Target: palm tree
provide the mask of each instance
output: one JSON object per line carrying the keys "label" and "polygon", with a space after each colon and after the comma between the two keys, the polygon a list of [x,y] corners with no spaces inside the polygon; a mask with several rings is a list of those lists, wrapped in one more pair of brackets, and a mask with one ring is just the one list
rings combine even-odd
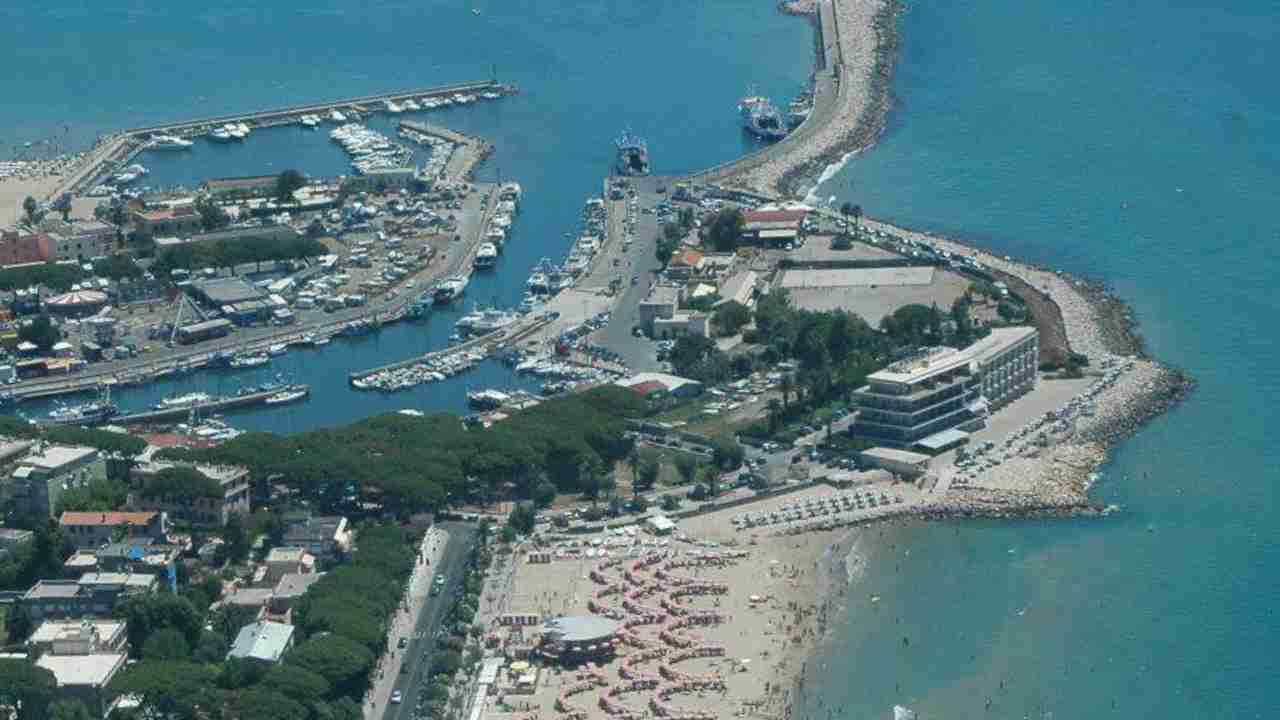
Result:
{"label": "palm tree", "polygon": [[768,401],[767,408],[767,413],[769,430],[770,436],[775,432],[779,423],[780,417],[782,410],[782,405],[777,398],[773,398]]}

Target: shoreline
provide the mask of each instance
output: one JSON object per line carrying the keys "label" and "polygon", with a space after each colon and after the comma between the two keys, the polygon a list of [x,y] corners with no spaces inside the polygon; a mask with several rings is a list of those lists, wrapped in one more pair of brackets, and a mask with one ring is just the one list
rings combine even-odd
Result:
{"label": "shoreline", "polygon": [[[869,526],[895,520],[948,521],[963,519],[1036,519],[1100,517],[1124,510],[1092,500],[1089,493],[1119,444],[1188,397],[1197,383],[1181,369],[1164,364],[1149,355],[1134,310],[1101,281],[1085,279],[999,256],[971,242],[912,230],[867,219],[862,224],[977,259],[985,266],[1024,283],[1022,294],[1033,294],[1056,329],[1063,351],[1087,355],[1092,369],[1110,363],[1126,363],[1125,375],[1098,396],[1099,413],[1078,420],[1065,441],[1053,444],[1025,462],[1013,462],[1014,471],[997,478],[999,467],[988,472],[991,477],[958,491],[949,487],[937,499],[886,517],[870,518],[841,527],[799,531],[782,539],[805,536],[819,539],[821,550],[811,557],[817,575],[807,588],[796,587],[792,601],[815,599],[819,620],[815,633],[777,665],[776,672],[787,679],[786,706],[776,717],[787,717],[806,696],[809,671],[818,660],[828,634],[825,619],[831,611],[840,612],[856,580],[849,563],[866,563],[867,552],[856,551]],[[764,163],[745,158],[740,168],[722,181],[725,186],[812,202],[821,183],[838,173],[855,155],[873,146],[884,130],[892,103],[891,82],[898,51],[897,14],[901,7],[898,0],[886,0],[860,34],[875,36],[875,64],[862,91],[869,100],[850,126],[841,113],[799,145]],[[821,46],[821,0],[792,0],[778,4],[782,13],[811,16]],[[840,105],[847,106],[850,88],[841,87]],[[843,43],[852,29],[847,22],[841,29]],[[836,133],[837,140],[814,147]],[[774,177],[769,173],[784,165]]]}

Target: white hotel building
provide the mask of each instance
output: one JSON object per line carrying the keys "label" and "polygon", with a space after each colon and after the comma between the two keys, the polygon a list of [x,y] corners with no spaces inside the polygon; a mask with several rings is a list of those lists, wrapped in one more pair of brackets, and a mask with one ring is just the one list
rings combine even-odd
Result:
{"label": "white hotel building", "polygon": [[852,429],[852,434],[883,446],[936,452],[965,438],[956,428],[1010,402],[1035,387],[1039,362],[1039,342],[1037,329],[1031,327],[994,328],[989,335],[962,350],[946,347],[928,348],[868,376],[868,384],[854,393],[859,415]]}

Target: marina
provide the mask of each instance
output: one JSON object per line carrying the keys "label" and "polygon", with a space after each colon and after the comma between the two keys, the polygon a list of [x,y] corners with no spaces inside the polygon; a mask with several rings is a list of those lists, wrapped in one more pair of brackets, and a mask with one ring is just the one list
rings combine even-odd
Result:
{"label": "marina", "polygon": [[374,112],[386,112],[388,102],[397,107],[405,101],[434,103],[428,107],[441,107],[459,102],[458,98],[471,98],[466,102],[474,102],[476,98],[493,99],[518,92],[517,87],[492,81],[471,82],[369,95],[287,107],[138,127],[108,136],[71,171],[60,182],[53,195],[82,193],[109,180],[116,170],[128,165],[140,151],[156,146],[178,148],[188,147],[192,137],[207,136],[216,141],[229,142],[245,139],[255,129],[291,124],[313,128],[325,122],[340,123],[353,122]]}

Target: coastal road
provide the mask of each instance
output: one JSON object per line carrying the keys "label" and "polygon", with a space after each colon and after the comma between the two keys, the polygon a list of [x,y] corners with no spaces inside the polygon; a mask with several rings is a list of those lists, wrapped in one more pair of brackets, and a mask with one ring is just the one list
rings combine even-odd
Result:
{"label": "coastal road", "polygon": [[[449,536],[438,562],[415,590],[427,595],[408,636],[408,648],[395,650],[401,662],[388,668],[390,672],[398,665],[399,670],[392,682],[392,689],[402,691],[404,702],[397,704],[381,701],[374,709],[373,717],[388,720],[412,720],[417,699],[426,681],[436,643],[436,635],[440,630],[448,608],[455,600],[455,593],[460,592],[469,552],[475,540],[475,529],[471,524],[450,522],[439,525]],[[445,589],[437,595],[429,595],[430,584],[440,572],[447,577]]]}

